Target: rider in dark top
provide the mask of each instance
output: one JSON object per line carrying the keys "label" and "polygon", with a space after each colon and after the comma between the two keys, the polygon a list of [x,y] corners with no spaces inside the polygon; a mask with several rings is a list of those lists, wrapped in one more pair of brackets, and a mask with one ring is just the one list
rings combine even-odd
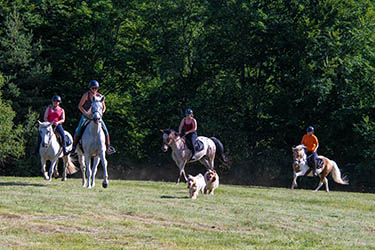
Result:
{"label": "rider in dark top", "polygon": [[188,143],[190,143],[192,154],[191,160],[195,160],[195,150],[194,146],[198,136],[197,135],[197,122],[193,117],[193,112],[190,108],[185,111],[185,116],[181,121],[179,127],[179,134],[181,135],[183,127],[184,129],[184,135]]}
{"label": "rider in dark top", "polygon": [[[91,80],[93,81],[90,81],[88,86],[90,90],[84,93],[82,97],[78,106],[79,110],[83,113],[82,114],[79,124],[75,131],[73,143],[72,153],[76,151],[76,147],[80,139],[82,126],[91,115],[91,108],[93,96],[99,97],[99,98],[103,97],[99,92],[98,94],[99,84],[96,80]],[[107,150],[106,149],[107,154],[111,154],[115,152],[114,148],[110,146],[110,139],[109,135],[108,130],[103,120],[100,120],[102,126],[105,134],[105,142]],[[106,108],[104,101],[103,102],[103,113],[105,112]]]}

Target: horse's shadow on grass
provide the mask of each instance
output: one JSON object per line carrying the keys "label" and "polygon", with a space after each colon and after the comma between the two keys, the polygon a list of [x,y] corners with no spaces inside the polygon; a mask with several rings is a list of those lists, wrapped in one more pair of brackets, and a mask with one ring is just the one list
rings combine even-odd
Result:
{"label": "horse's shadow on grass", "polygon": [[28,183],[12,182],[0,182],[0,186],[27,186],[40,187],[44,187],[47,185],[41,184],[32,183]]}
{"label": "horse's shadow on grass", "polygon": [[159,198],[164,199],[188,199],[188,197],[186,196],[181,197],[179,196],[173,196],[163,195]]}

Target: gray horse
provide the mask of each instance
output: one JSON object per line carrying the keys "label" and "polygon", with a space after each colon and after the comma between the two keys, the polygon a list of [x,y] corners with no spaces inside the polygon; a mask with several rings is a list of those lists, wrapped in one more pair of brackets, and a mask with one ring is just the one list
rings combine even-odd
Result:
{"label": "gray horse", "polygon": [[202,142],[203,148],[195,154],[195,160],[193,161],[190,160],[192,155],[191,150],[188,148],[184,137],[180,137],[177,132],[172,129],[160,130],[163,134],[163,140],[162,151],[165,152],[167,151],[169,146],[172,150],[172,157],[176,164],[179,168],[179,176],[177,180],[179,184],[182,174],[187,182],[186,174],[184,168],[187,163],[198,161],[202,164],[208,169],[214,169],[214,163],[215,155],[218,155],[223,163],[228,164],[228,160],[224,153],[224,148],[222,143],[218,139],[214,137],[208,138],[209,137],[200,136],[196,139]]}
{"label": "gray horse", "polygon": [[[94,96],[91,109],[92,114],[92,118],[88,124],[84,131],[81,139],[82,149],[78,146],[77,149],[78,157],[81,167],[83,182],[83,187],[91,188],[95,186],[95,177],[97,170],[98,165],[101,160],[103,168],[104,173],[102,185],[104,188],[108,188],[108,177],[107,166],[108,164],[105,156],[106,150],[105,139],[105,135],[100,122],[102,118],[103,112],[103,105],[104,97],[100,98]],[[91,161],[93,159],[92,169],[91,167]]]}
{"label": "gray horse", "polygon": [[[58,173],[57,169],[58,163],[59,158],[62,158],[64,163],[62,181],[66,181],[66,177],[67,173],[72,174],[76,172],[77,170],[70,156],[68,155],[63,155],[62,148],[59,143],[55,134],[52,127],[52,123],[46,122],[42,122],[38,121],[39,123],[39,133],[41,137],[41,142],[39,146],[39,151],[41,159],[41,163],[42,167],[41,170],[45,179],[51,181],[53,172],[58,177]],[[47,160],[51,162],[51,166],[48,174],[46,171],[46,164]],[[68,136],[72,140],[71,134],[65,131],[66,136]],[[69,145],[66,149],[70,149],[73,146]]]}

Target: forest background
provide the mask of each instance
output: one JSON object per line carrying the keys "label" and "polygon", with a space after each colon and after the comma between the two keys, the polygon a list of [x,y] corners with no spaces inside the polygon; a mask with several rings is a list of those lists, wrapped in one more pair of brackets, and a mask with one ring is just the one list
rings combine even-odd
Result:
{"label": "forest background", "polygon": [[39,155],[33,155],[37,136],[37,120],[43,119],[43,113],[54,95],[61,95],[66,113],[65,130],[73,133],[80,117],[77,105],[90,80],[95,79],[101,84],[100,92],[106,96],[107,111],[104,117],[117,153],[109,157],[110,171],[141,171],[143,178],[152,178],[154,172],[165,173],[165,179],[177,177],[177,170],[169,155],[161,152],[161,128],[177,128],[186,108],[192,108],[198,123],[198,135],[216,136],[222,141],[232,162],[231,166],[218,165],[218,169],[225,183],[289,186],[292,176],[291,161],[291,147],[299,144],[307,126],[312,124],[320,141],[318,153],[335,160],[351,183],[350,190],[368,191],[375,187],[375,119],[375,5],[371,0],[220,0],[216,1],[194,0],[90,0],[84,1],[62,0],[0,0],[0,175],[40,176]]}

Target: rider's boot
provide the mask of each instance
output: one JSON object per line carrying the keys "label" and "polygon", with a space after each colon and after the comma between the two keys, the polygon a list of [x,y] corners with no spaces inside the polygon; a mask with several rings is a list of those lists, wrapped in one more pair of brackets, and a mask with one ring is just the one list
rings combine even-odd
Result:
{"label": "rider's boot", "polygon": [[80,138],[79,137],[78,135],[74,135],[72,149],[68,154],[70,154],[75,153],[76,149],[78,143]]}
{"label": "rider's boot", "polygon": [[314,164],[312,169],[313,175],[314,176],[318,176],[317,171],[316,173],[317,167],[317,163],[314,159]]}
{"label": "rider's boot", "polygon": [[195,150],[193,145],[192,155],[191,160],[194,160],[192,161],[196,160],[195,155]]}
{"label": "rider's boot", "polygon": [[110,138],[108,133],[106,136],[105,134],[105,141],[106,149],[106,153],[110,155],[111,154],[115,153],[116,152],[114,148],[111,146],[110,145]]}

